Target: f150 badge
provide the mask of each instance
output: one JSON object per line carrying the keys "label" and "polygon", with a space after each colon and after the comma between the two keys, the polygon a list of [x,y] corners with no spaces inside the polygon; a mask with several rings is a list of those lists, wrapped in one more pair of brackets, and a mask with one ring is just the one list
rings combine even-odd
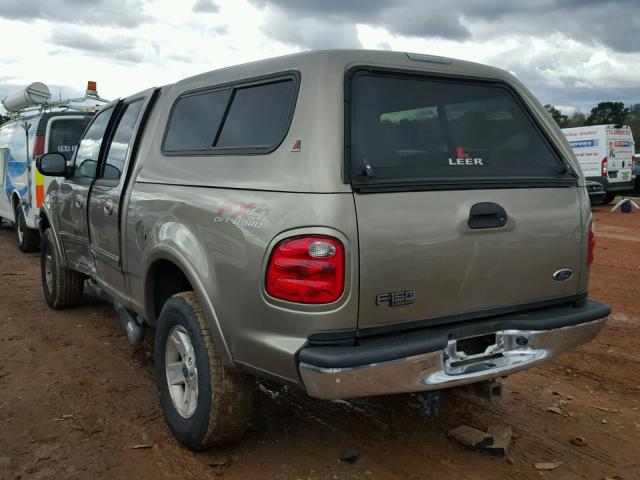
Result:
{"label": "f150 badge", "polygon": [[409,305],[415,303],[415,299],[416,293],[414,290],[408,290],[406,291],[402,291],[385,293],[381,293],[376,296],[376,305],[386,304],[390,307],[393,307],[405,305]]}
{"label": "f150 badge", "polygon": [[268,212],[268,210],[265,204],[239,202],[226,200],[217,212],[213,220],[217,223],[230,223],[237,226],[242,227],[259,229],[263,228],[263,220]]}

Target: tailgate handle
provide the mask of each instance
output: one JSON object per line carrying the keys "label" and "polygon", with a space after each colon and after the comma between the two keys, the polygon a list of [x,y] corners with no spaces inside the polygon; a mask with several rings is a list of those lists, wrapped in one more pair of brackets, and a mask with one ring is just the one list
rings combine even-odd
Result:
{"label": "tailgate handle", "polygon": [[503,207],[495,203],[488,202],[474,204],[471,208],[468,223],[469,229],[481,229],[500,228],[506,225],[508,217],[506,212]]}

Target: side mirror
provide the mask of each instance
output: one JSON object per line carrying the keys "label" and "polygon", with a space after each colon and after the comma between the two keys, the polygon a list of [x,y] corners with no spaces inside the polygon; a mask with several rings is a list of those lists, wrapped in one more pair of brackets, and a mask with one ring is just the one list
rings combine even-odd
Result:
{"label": "side mirror", "polygon": [[42,155],[37,159],[36,164],[37,169],[42,175],[55,177],[66,176],[67,168],[66,158],[61,153],[55,152],[47,153]]}

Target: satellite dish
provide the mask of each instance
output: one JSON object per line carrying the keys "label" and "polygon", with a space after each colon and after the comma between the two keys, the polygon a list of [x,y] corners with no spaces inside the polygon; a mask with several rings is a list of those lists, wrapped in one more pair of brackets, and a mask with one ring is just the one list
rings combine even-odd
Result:
{"label": "satellite dish", "polygon": [[4,98],[1,102],[7,112],[14,113],[29,107],[32,107],[43,104],[49,100],[51,96],[49,89],[44,83],[38,82],[34,82],[22,90]]}

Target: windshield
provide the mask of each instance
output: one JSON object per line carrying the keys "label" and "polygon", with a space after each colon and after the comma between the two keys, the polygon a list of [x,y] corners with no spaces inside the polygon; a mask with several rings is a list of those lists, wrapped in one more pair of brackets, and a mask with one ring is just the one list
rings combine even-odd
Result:
{"label": "windshield", "polygon": [[522,105],[506,87],[494,84],[465,81],[413,77],[385,74],[359,73],[354,76],[351,124],[351,175],[353,183],[383,180],[429,180],[443,179],[458,181],[466,179],[529,177],[557,177],[566,172],[560,160],[527,113]]}

